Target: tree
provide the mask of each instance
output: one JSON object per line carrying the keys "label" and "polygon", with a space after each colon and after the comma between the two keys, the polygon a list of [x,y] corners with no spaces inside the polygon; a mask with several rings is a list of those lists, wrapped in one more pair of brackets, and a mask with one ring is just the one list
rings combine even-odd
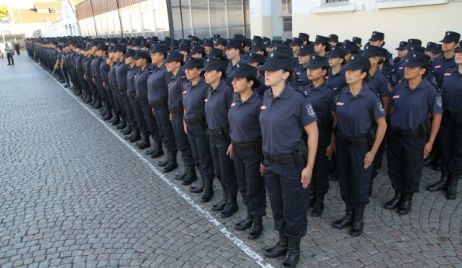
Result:
{"label": "tree", "polygon": [[0,19],[8,18],[8,8],[5,6],[0,6]]}

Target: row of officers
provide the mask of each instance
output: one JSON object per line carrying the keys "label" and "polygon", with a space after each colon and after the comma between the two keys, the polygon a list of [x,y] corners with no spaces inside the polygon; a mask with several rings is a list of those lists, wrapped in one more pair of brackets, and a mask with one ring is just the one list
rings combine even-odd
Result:
{"label": "row of officers", "polygon": [[369,201],[372,184],[385,154],[394,195],[383,207],[403,215],[410,212],[414,194],[419,192],[425,158],[437,147],[444,162],[441,179],[426,188],[432,191],[443,190],[449,200],[456,199],[458,181],[462,175],[462,46],[459,33],[448,31],[439,45],[425,50],[418,39],[400,42],[396,60],[383,47],[385,34],[375,31],[363,49],[352,42],[345,42],[341,45],[330,43],[330,38],[317,36],[315,43],[299,43],[299,39],[292,40],[289,47],[278,44],[267,48],[255,38],[249,54],[245,54],[242,40],[235,38],[223,43],[222,38],[215,37],[215,42],[173,49],[159,41],[152,45],[134,41],[128,45],[121,40],[69,40],[30,39],[26,44],[29,55],[66,81],[71,81],[75,92],[94,108],[100,109],[103,119],[109,121],[125,134],[125,138],[154,158],[166,155],[166,160],[157,162],[166,173],[178,169],[177,154],[179,150],[185,169],[174,176],[186,186],[198,180],[189,190],[193,193],[201,193],[201,202],[208,203],[214,195],[213,182],[217,178],[223,190],[220,201],[211,207],[224,218],[231,217],[238,209],[237,195],[239,191],[247,212],[246,217],[234,225],[237,230],[248,230],[248,239],[257,239],[263,230],[262,219],[266,210],[266,194],[269,198],[275,229],[280,233],[276,243],[264,249],[265,256],[272,258],[284,256],[283,267],[295,267],[300,257],[300,239],[306,235],[308,210],[313,217],[321,217],[324,207],[324,197],[329,188],[329,174],[334,174],[338,178],[341,198],[345,204],[345,215],[331,224],[336,229],[349,228],[349,234],[355,238],[363,233],[364,210]]}

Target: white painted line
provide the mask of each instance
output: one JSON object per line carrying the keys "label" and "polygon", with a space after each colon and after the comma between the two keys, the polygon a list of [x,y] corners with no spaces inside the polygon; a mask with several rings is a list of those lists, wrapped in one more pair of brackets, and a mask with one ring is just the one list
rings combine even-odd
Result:
{"label": "white painted line", "polygon": [[[126,141],[116,132],[110,127],[91,110],[74,95],[45,70],[45,73],[48,75],[85,109],[87,111],[118,139],[156,174],[159,178],[176,191],[179,196],[181,197],[199,213],[204,217],[222,233],[227,238],[239,248],[243,252],[257,263],[261,267],[270,268],[274,267],[270,264],[266,263],[262,257],[244,242],[237,237],[224,225],[212,216],[208,211],[204,209],[192,199],[192,198],[176,185],[172,182],[162,173],[147,159],[130,144]],[[36,66],[44,70],[40,65],[36,63]]]}

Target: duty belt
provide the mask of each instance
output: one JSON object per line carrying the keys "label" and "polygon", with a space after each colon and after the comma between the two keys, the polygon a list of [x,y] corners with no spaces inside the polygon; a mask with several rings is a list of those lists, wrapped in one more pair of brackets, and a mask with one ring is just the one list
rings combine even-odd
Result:
{"label": "duty belt", "polygon": [[274,165],[284,165],[297,164],[302,165],[304,164],[304,160],[302,156],[298,154],[293,153],[289,154],[271,155],[264,152],[263,153],[264,159],[270,163]]}
{"label": "duty belt", "polygon": [[262,150],[260,149],[261,145],[261,141],[260,140],[256,140],[254,141],[243,143],[232,142],[232,143],[234,147],[235,148],[239,150]]}
{"label": "duty belt", "polygon": [[366,145],[368,144],[368,140],[367,137],[361,138],[353,138],[337,137],[336,140],[338,142],[345,145]]}
{"label": "duty belt", "polygon": [[207,132],[209,139],[216,141],[229,141],[229,133],[227,130],[217,129],[208,129]]}
{"label": "duty belt", "polygon": [[400,138],[415,138],[420,137],[419,132],[417,131],[410,130],[392,129],[391,132],[393,136]]}

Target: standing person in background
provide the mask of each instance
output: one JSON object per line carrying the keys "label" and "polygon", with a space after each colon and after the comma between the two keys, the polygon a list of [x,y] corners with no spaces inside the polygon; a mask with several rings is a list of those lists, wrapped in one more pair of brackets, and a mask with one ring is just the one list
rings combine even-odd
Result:
{"label": "standing person in background", "polygon": [[19,55],[20,55],[20,46],[19,42],[15,37],[14,42],[14,49],[16,50],[16,54]]}
{"label": "standing person in background", "polygon": [[6,43],[5,49],[7,54],[8,65],[14,65],[14,61],[13,57],[14,53],[14,49],[11,44],[11,43],[7,42],[9,43]]}

